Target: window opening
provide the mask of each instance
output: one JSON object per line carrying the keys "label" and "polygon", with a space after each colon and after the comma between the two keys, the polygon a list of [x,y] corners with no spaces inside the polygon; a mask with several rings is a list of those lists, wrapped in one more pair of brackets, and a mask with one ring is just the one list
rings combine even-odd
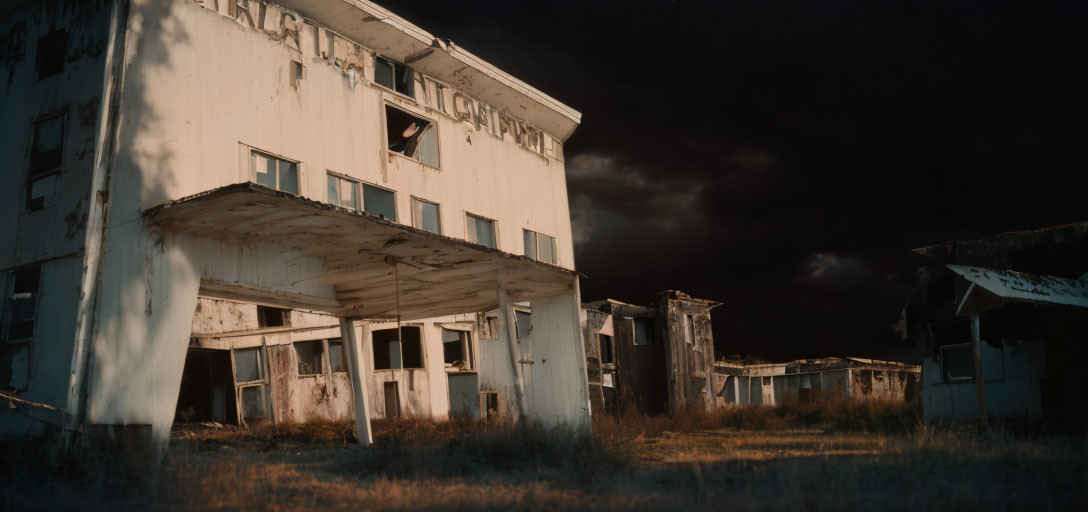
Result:
{"label": "window opening", "polygon": [[641,346],[651,345],[653,340],[652,341],[651,331],[649,325],[649,320],[645,318],[634,318],[634,344]]}
{"label": "window opening", "polygon": [[26,202],[26,210],[31,211],[39,210],[45,207],[46,199],[52,198],[62,165],[62,156],[64,133],[64,115],[57,115],[36,122],[33,127],[33,135],[28,176]]}
{"label": "window opening", "polygon": [[353,209],[359,209],[359,205],[358,182],[336,175],[329,173],[327,176],[327,182],[328,202],[335,205]]}
{"label": "window opening", "polygon": [[325,372],[323,366],[323,342],[319,340],[303,341],[293,343],[297,359],[298,376],[308,376],[323,375]]}
{"label": "window opening", "polygon": [[531,333],[531,313],[529,312],[519,310],[515,310],[515,320],[517,332],[517,340],[528,339]]}
{"label": "window opening", "polygon": [[463,371],[468,370],[474,370],[474,360],[471,341],[471,334],[467,331],[447,329],[443,328],[442,335],[444,359],[444,363],[447,368],[455,368]]}
{"label": "window opening", "polygon": [[364,210],[368,213],[374,214],[391,221],[396,222],[397,221],[394,192],[367,184],[362,184]]}
{"label": "window opening", "polygon": [[439,205],[434,203],[415,198],[412,198],[412,221],[414,227],[437,234],[441,234],[440,218],[439,213]]}
{"label": "window opening", "polygon": [[386,109],[387,139],[389,151],[400,154],[428,165],[439,168],[437,129],[433,122],[388,105]]}
{"label": "window opening", "polygon": [[469,241],[494,249],[497,247],[495,232],[495,222],[492,220],[466,213],[467,221],[467,233]]}
{"label": "window opening", "polygon": [[344,355],[343,342],[339,339],[338,339],[328,341],[329,351],[329,362],[330,370],[335,373],[344,373],[348,372],[347,364]]}
{"label": "window opening", "polygon": [[[397,368],[419,369],[423,368],[421,341],[421,329],[416,326],[402,326],[401,331],[401,338],[399,346],[397,340],[397,328],[372,331],[372,339],[374,366],[374,370],[385,370]],[[402,361],[402,365],[394,364]]]}
{"label": "window opening", "polygon": [[66,58],[68,35],[66,30],[58,30],[38,38],[37,45],[35,66],[38,81],[39,80],[58,74],[63,71]]}
{"label": "window opening", "polygon": [[290,310],[281,308],[257,305],[257,310],[258,324],[260,328],[290,326]]}
{"label": "window opening", "polygon": [[387,88],[395,91],[406,96],[414,98],[414,89],[412,81],[412,69],[404,65],[382,57],[375,58],[375,82]]}
{"label": "window opening", "polygon": [[602,364],[610,364],[614,363],[613,344],[613,340],[612,336],[603,334],[598,334],[600,350],[600,358]]}
{"label": "window opening", "polygon": [[525,255],[531,259],[555,265],[557,264],[557,249],[556,238],[526,229],[524,233]]}
{"label": "window opening", "polygon": [[298,163],[286,160],[255,150],[251,150],[251,170],[257,184],[296,195],[299,195]]}
{"label": "window opening", "polygon": [[967,344],[965,345],[947,346],[941,348],[941,359],[942,373],[945,383],[974,382],[974,368],[973,349],[972,345]]}

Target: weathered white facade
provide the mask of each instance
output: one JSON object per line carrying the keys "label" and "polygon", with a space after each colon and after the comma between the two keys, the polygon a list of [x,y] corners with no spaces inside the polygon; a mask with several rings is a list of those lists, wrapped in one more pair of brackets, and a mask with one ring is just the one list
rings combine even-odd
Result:
{"label": "weathered white facade", "polygon": [[[4,152],[26,172],[7,173],[0,261],[7,282],[22,290],[38,274],[32,294],[8,292],[4,311],[36,311],[29,338],[5,339],[5,360],[18,396],[67,409],[66,415],[34,409],[0,413],[0,435],[37,437],[62,430],[150,437],[162,447],[173,419],[191,336],[202,320],[195,310],[209,298],[320,312],[338,320],[304,335],[327,341],[341,338],[351,386],[331,375],[314,386],[352,387],[362,442],[370,435],[361,410],[380,402],[376,383],[389,376],[365,370],[371,333],[397,318],[430,326],[453,314],[455,324],[497,308],[496,341],[478,341],[479,388],[500,390],[511,408],[546,424],[586,424],[589,410],[561,144],[581,121],[578,113],[454,46],[372,4],[356,0],[212,1],[104,1],[98,2],[15,2],[0,31],[13,34],[3,53]],[[198,336],[221,349],[261,345],[271,363],[276,347],[299,341],[297,332],[230,337]],[[58,43],[42,36],[65,31],[62,71],[42,78],[42,49]],[[532,339],[507,340],[514,323],[514,301],[532,304]],[[401,370],[402,388],[419,385],[438,391],[437,367],[418,374]],[[42,121],[52,114],[63,117],[58,167],[49,169],[57,128]],[[441,416],[449,405],[405,401],[406,408]],[[291,414],[298,420],[310,412],[298,396]]]}

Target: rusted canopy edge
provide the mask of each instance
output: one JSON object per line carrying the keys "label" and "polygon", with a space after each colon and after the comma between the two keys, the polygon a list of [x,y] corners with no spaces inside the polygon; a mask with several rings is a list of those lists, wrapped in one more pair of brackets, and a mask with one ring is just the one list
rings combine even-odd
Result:
{"label": "rusted canopy edge", "polygon": [[292,284],[309,282],[332,286],[336,294],[319,307],[343,316],[422,318],[490,310],[498,305],[496,284],[501,281],[513,299],[521,301],[564,292],[573,288],[577,272],[465,241],[399,224],[367,213],[310,200],[251,183],[241,183],[218,188],[156,206],[143,212],[150,225],[169,232],[238,244],[273,243],[320,260],[322,271]]}

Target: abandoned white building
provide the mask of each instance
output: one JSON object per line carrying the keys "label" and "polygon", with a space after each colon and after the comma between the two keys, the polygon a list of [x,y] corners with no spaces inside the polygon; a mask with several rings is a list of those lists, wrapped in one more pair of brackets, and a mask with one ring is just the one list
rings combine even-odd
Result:
{"label": "abandoned white building", "polygon": [[[424,401],[413,393],[427,388],[432,396],[460,395],[455,407],[479,404],[550,424],[588,425],[589,401],[562,146],[580,122],[579,113],[465,51],[369,2],[358,0],[149,0],[39,1],[6,1],[0,31],[0,104],[5,112],[0,150],[9,164],[0,210],[0,278],[4,288],[0,387],[22,399],[63,409],[0,408],[0,437],[123,436],[164,448],[184,386],[183,413],[220,417],[355,415],[361,443],[370,442],[369,418],[409,409],[441,416],[450,405]],[[432,343],[411,351],[412,337],[455,342],[463,352],[448,368]],[[351,395],[353,400],[317,406],[301,398],[304,393]],[[515,303],[531,306],[531,321],[518,324]]]}
{"label": "abandoned white building", "polygon": [[732,363],[721,361],[715,363],[714,374],[716,405],[723,406],[728,404],[747,405],[779,405],[789,394],[802,401],[818,395],[834,394],[854,399],[913,400],[916,395],[921,371],[919,366],[896,362],[848,357],[844,358],[803,359],[785,363],[753,364]]}
{"label": "abandoned white building", "polygon": [[898,328],[904,339],[915,343],[923,359],[921,397],[926,421],[940,418],[979,419],[984,423],[991,417],[1042,417],[1054,425],[1084,426],[1086,418],[1086,392],[1081,366],[1088,353],[1085,342],[1088,328],[1088,222],[1029,231],[1006,233],[982,238],[941,244],[914,250],[930,260],[918,273],[918,286],[903,313]]}
{"label": "abandoned white building", "polygon": [[721,304],[712,300],[694,298],[680,291],[668,290],[657,295],[651,306],[639,306],[608,299],[582,304],[582,321],[590,395],[595,411],[632,409],[648,415],[655,415],[682,407],[697,407],[708,408],[714,405],[714,390],[712,380],[714,356],[714,340],[712,332],[711,310]]}

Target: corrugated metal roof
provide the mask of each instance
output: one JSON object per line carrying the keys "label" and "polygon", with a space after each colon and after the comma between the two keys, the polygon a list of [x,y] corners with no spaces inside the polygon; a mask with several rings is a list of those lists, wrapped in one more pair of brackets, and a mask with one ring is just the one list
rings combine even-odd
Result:
{"label": "corrugated metal roof", "polygon": [[[968,280],[976,288],[980,288],[999,299],[1006,301],[1075,306],[1088,308],[1088,281],[1023,273],[1007,270],[999,270],[957,265],[945,265],[952,271]],[[967,293],[958,310],[964,311],[969,302],[977,299],[972,297],[973,293]]]}

